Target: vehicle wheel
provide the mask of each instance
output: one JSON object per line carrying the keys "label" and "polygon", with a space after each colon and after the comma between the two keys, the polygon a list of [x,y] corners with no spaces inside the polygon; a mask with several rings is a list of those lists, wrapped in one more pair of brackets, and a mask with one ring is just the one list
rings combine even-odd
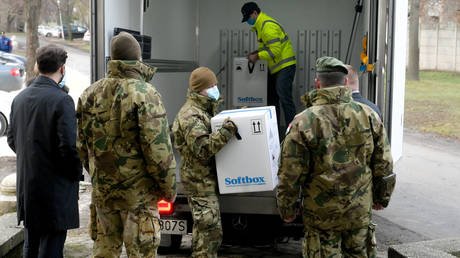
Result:
{"label": "vehicle wheel", "polygon": [[4,136],[6,134],[8,126],[8,123],[6,118],[3,113],[0,113],[0,136]]}
{"label": "vehicle wheel", "polygon": [[160,246],[158,249],[158,253],[161,254],[169,254],[175,252],[177,252],[180,248],[182,240],[182,235],[170,235],[171,237],[171,242],[170,246]]}
{"label": "vehicle wheel", "polygon": [[51,33],[48,33],[47,32],[46,37],[51,37],[52,36]]}

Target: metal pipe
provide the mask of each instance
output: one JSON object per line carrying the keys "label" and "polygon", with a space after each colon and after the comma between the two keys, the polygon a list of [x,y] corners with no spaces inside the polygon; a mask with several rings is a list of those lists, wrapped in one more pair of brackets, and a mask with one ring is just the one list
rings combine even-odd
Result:
{"label": "metal pipe", "polygon": [[356,30],[360,15],[360,14],[362,11],[363,6],[362,4],[362,0],[357,0],[357,3],[355,7],[355,14],[353,22],[352,30],[350,36],[350,38],[347,50],[345,61],[345,63],[350,64],[353,50],[354,43],[356,36]]}

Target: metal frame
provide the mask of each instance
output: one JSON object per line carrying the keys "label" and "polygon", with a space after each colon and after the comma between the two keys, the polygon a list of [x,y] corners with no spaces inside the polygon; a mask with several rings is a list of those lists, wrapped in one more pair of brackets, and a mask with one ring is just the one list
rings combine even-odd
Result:
{"label": "metal frame", "polygon": [[395,24],[394,19],[395,8],[394,8],[396,0],[388,0],[388,16],[387,39],[387,44],[386,67],[386,80],[385,101],[384,123],[386,130],[387,128],[388,137],[391,143],[392,127],[392,116],[393,94],[393,76],[394,76],[392,67],[394,60],[394,38],[393,36]]}
{"label": "metal frame", "polygon": [[91,74],[91,84],[98,80],[104,77],[105,73],[104,42],[105,38],[104,31],[104,5],[105,1],[101,0],[91,0],[91,60],[90,64],[92,73]]}
{"label": "metal frame", "polygon": [[[378,12],[379,0],[370,0],[369,28],[368,41],[367,40],[368,48],[368,63],[376,65],[377,60],[377,51],[378,29]],[[374,67],[374,70],[368,74],[368,84],[367,86],[368,90],[367,95],[367,99],[375,103],[376,101],[376,93],[377,81],[376,67]]]}
{"label": "metal frame", "polygon": [[312,91],[315,87],[314,79],[316,76],[315,69],[316,63],[316,59],[321,56],[327,55],[335,57],[339,59],[341,58],[341,41],[342,35],[341,31],[323,30],[324,31],[312,30],[301,30],[297,32],[297,55],[296,88],[295,86],[294,98],[297,106],[301,105],[300,101],[300,97],[307,92]]}
{"label": "metal frame", "polygon": [[219,79],[219,85],[221,89],[221,92],[225,93],[224,106],[227,110],[233,107],[231,106],[233,93],[232,88],[228,86],[232,84],[231,70],[233,66],[233,58],[238,57],[247,56],[251,52],[257,49],[257,37],[255,32],[248,30],[230,30],[224,29],[220,31],[220,46],[219,48],[220,70],[217,74]]}
{"label": "metal frame", "polygon": [[149,65],[156,67],[158,73],[162,73],[183,72],[191,72],[195,69],[199,67],[198,66],[197,62],[193,61],[172,60],[156,59],[146,59],[148,60],[143,60],[143,62]]}
{"label": "metal frame", "polygon": [[385,81],[384,72],[386,61],[385,57],[387,51],[386,46],[387,24],[388,12],[387,14],[388,6],[388,0],[380,0],[378,6],[378,10],[377,33],[377,47],[376,54],[377,60],[374,66],[374,72],[376,75],[376,104],[384,114],[385,112],[385,105],[384,101],[385,95]]}
{"label": "metal frame", "polygon": [[[315,88],[314,79],[316,75],[315,73],[316,59],[321,56],[327,55],[336,57],[340,59],[341,55],[342,33],[340,30],[335,31],[331,30],[299,30],[297,33],[297,67],[295,83],[293,90],[294,100],[297,107],[301,106],[300,97],[307,92]],[[227,30],[225,29],[220,31],[220,71],[219,77],[221,92],[226,93],[225,108],[231,108],[232,87],[228,87],[232,82],[231,70],[233,57],[237,57],[246,56],[257,48],[257,36],[254,32],[247,30]]]}

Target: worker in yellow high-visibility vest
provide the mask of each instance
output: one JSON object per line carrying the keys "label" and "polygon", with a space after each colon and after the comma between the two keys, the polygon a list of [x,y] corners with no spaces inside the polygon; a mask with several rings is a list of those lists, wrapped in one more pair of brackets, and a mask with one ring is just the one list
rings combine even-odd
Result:
{"label": "worker in yellow high-visibility vest", "polygon": [[257,34],[259,48],[248,55],[249,62],[255,63],[258,59],[267,60],[269,70],[267,96],[267,104],[276,106],[277,116],[279,125],[280,110],[280,101],[284,111],[286,126],[291,122],[296,114],[296,111],[292,95],[292,83],[295,75],[296,67],[296,61],[292,45],[287,33],[281,25],[274,19],[263,13],[255,2],[248,2],[243,5],[241,10],[243,17],[242,22],[246,22],[253,27]]}

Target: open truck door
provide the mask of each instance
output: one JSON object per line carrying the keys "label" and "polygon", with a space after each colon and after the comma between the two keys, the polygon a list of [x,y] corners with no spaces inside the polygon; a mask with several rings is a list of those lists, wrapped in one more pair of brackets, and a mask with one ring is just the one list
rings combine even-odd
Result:
{"label": "open truck door", "polygon": [[[245,1],[213,0],[91,0],[92,23],[91,74],[92,83],[106,75],[106,64],[110,57],[109,43],[114,33],[114,28],[124,28],[151,37],[151,45],[146,47],[151,56],[142,61],[159,68],[152,82],[162,95],[170,125],[185,100],[189,75],[197,66],[208,66],[218,75],[219,87],[225,98],[224,109],[232,109],[232,94],[237,86],[232,80],[232,66],[234,58],[247,56],[257,45],[255,34],[246,23],[241,23],[241,7]],[[377,104],[384,115],[384,122],[391,140],[393,157],[396,162],[402,154],[407,24],[407,0],[348,0],[300,0],[284,1],[268,0],[259,2],[262,11],[277,19],[284,27],[292,42],[297,61],[296,75],[293,87],[293,94],[298,113],[304,109],[299,97],[314,88],[315,62],[318,57],[327,55],[336,57],[360,70],[362,63],[361,54],[366,47],[367,62],[364,70],[360,75],[361,94]],[[294,230],[282,230],[283,224],[279,218],[274,192],[220,195],[220,203],[225,241],[235,239],[252,239],[264,236],[270,237],[289,236]],[[182,234],[191,232],[192,222],[186,198],[182,193],[180,181],[178,184],[178,198],[170,214],[161,215],[163,220],[183,226],[187,230],[177,231],[164,229],[162,244],[178,248]],[[365,47],[361,44],[366,37]],[[297,226],[302,226],[300,221]]]}

